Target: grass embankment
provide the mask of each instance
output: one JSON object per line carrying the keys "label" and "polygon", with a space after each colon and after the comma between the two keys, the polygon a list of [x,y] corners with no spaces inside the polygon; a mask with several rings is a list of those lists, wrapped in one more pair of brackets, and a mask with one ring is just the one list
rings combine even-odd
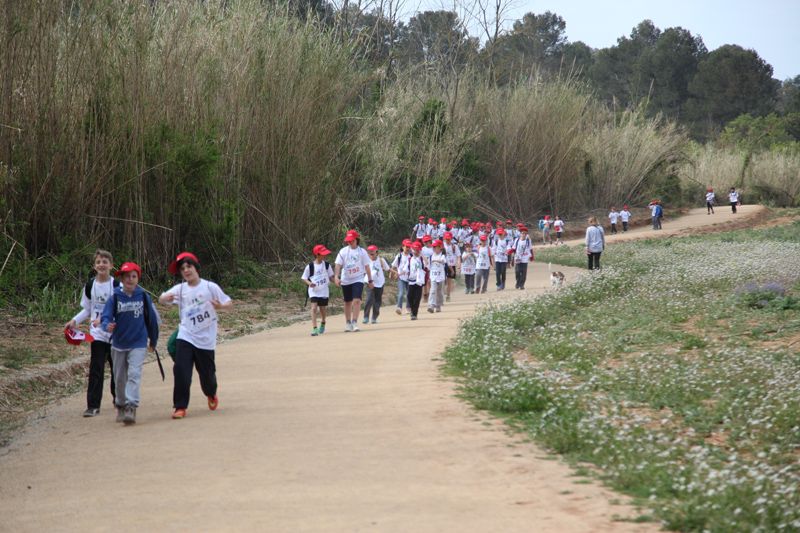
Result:
{"label": "grass embankment", "polygon": [[[663,239],[620,244],[609,248],[603,258],[605,270],[581,278],[559,292],[489,310],[466,322],[458,339],[446,352],[447,368],[463,378],[463,394],[478,407],[507,416],[543,445],[588,468],[613,487],[632,495],[669,529],[724,531],[800,529],[800,324],[800,243],[800,221],[790,225],[760,230],[744,230],[676,240]],[[584,266],[583,249],[563,247],[538,254],[537,260]]]}

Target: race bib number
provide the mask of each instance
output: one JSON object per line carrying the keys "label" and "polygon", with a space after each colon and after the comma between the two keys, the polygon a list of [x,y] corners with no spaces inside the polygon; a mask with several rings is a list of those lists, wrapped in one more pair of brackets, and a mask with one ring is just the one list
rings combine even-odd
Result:
{"label": "race bib number", "polygon": [[100,319],[104,310],[105,304],[103,303],[97,303],[97,302],[93,304],[92,311],[92,320],[95,320]]}
{"label": "race bib number", "polygon": [[184,318],[180,326],[191,332],[199,332],[213,325],[217,320],[217,314],[210,302],[205,302],[187,308],[184,312]]}

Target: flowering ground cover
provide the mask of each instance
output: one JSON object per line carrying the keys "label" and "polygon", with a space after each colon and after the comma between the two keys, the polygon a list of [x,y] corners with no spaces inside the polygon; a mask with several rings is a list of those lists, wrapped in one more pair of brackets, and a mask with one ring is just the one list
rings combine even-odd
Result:
{"label": "flowering ground cover", "polygon": [[[705,531],[800,531],[800,254],[800,221],[786,226],[683,238],[621,243],[603,253],[604,270],[583,276],[562,290],[541,297],[487,309],[463,324],[459,337],[444,353],[448,370],[463,378],[463,394],[476,406],[505,416],[545,446],[580,464],[594,465],[590,470],[612,487],[632,495],[669,529]],[[562,247],[538,253],[536,260],[583,266],[583,249]]]}

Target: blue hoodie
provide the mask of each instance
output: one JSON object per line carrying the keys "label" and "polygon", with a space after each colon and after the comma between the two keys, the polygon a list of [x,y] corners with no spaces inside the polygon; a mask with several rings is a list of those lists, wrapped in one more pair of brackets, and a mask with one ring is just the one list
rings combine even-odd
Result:
{"label": "blue hoodie", "polygon": [[[151,346],[155,348],[159,333],[158,314],[150,298],[141,287],[136,287],[131,297],[127,295],[121,286],[114,289],[113,296],[106,302],[101,321],[101,328],[105,331],[110,323],[117,323],[111,338],[112,346],[117,349],[124,350],[147,347],[149,337]],[[145,323],[144,305],[149,306],[148,313],[148,323]]]}

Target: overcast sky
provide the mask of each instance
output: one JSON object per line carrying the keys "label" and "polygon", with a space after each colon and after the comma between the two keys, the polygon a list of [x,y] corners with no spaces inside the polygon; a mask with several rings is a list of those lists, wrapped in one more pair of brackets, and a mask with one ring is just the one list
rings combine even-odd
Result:
{"label": "overcast sky", "polygon": [[[566,21],[566,33],[569,41],[582,41],[593,48],[604,48],[615,44],[618,37],[630,34],[632,28],[645,19],[650,19],[662,30],[669,27],[680,26],[701,37],[710,52],[723,44],[737,44],[745,48],[752,48],[774,68],[774,77],[781,80],[800,75],[800,0],[663,0],[654,2],[643,0],[516,0],[508,25],[528,12],[541,13],[549,10],[561,16]],[[452,9],[453,0],[407,0],[406,9],[413,11],[418,5],[420,10],[445,8]]]}

